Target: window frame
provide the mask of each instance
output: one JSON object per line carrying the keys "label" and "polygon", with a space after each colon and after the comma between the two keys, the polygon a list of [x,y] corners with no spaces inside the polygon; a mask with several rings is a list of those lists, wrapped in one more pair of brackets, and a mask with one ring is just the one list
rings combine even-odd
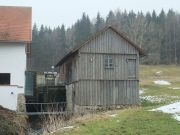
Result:
{"label": "window frame", "polygon": [[104,58],[104,68],[107,69],[114,69],[114,65],[113,58],[111,55],[105,55]]}

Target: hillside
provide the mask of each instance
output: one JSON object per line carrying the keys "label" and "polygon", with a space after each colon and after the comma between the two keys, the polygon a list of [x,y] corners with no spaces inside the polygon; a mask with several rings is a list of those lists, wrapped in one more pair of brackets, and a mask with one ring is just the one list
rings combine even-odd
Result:
{"label": "hillside", "polygon": [[2,107],[1,105],[0,108],[0,135],[24,135],[25,131],[27,127],[26,117],[22,115],[19,115],[14,112]]}

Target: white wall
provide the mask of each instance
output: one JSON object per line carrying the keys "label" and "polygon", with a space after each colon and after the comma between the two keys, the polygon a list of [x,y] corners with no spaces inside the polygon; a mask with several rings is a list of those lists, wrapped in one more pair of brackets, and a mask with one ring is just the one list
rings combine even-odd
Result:
{"label": "white wall", "polygon": [[[0,73],[10,73],[11,75],[10,86],[4,86],[0,85],[0,105],[4,105],[2,106],[12,110],[16,110],[17,104],[17,95],[20,93],[24,93],[25,77],[26,63],[25,44],[19,43],[0,43]],[[12,91],[13,93],[13,94],[11,93]]]}

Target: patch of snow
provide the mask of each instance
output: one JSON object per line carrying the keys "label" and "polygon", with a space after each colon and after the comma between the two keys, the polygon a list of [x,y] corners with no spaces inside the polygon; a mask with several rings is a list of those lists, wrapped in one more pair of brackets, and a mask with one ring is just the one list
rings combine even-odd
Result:
{"label": "patch of snow", "polygon": [[139,95],[142,95],[144,92],[144,90],[142,89],[139,90]]}
{"label": "patch of snow", "polygon": [[162,73],[162,71],[157,71],[156,74],[158,74]]}
{"label": "patch of snow", "polygon": [[155,73],[156,76],[161,76],[162,72],[163,71],[158,71],[156,72]]}
{"label": "patch of snow", "polygon": [[175,90],[179,90],[180,88],[180,87],[175,87],[171,89]]}
{"label": "patch of snow", "polygon": [[180,121],[180,114],[174,114],[173,117],[175,119],[179,121]]}
{"label": "patch of snow", "polygon": [[158,103],[166,101],[168,98],[179,99],[179,97],[177,96],[141,96],[140,99],[149,100],[147,101],[153,102],[157,102]]}
{"label": "patch of snow", "polygon": [[144,96],[139,98],[153,102],[159,102],[157,103],[167,100],[165,98],[156,96]]}
{"label": "patch of snow", "polygon": [[116,114],[113,114],[108,116],[112,117],[116,117],[118,115]]}
{"label": "patch of snow", "polygon": [[[67,129],[71,129],[75,127],[73,126],[66,126],[61,128],[55,129],[49,133],[53,134],[60,130]],[[39,134],[38,133],[38,135],[39,135]]]}
{"label": "patch of snow", "polygon": [[180,113],[180,102],[175,102],[177,103],[174,103],[160,107],[156,109],[153,109],[153,111],[162,111],[166,113]]}
{"label": "patch of snow", "polygon": [[176,90],[180,90],[180,87],[167,87],[170,89]]}
{"label": "patch of snow", "polygon": [[171,85],[171,83],[167,81],[163,80],[157,80],[152,82],[156,83],[154,84],[163,85]]}
{"label": "patch of snow", "polygon": [[140,88],[139,91],[139,95],[141,95],[146,91],[144,90],[148,90],[144,88]]}
{"label": "patch of snow", "polygon": [[165,113],[173,114],[173,116],[176,120],[180,121],[180,102],[176,102],[174,103],[160,107],[152,110],[150,111],[161,111]]}
{"label": "patch of snow", "polygon": [[63,127],[63,129],[71,129],[75,127],[73,126],[65,126],[67,127]]}

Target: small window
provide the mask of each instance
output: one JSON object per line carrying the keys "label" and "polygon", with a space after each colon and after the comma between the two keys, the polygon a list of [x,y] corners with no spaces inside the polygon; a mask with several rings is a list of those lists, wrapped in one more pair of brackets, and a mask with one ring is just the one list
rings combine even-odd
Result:
{"label": "small window", "polygon": [[10,85],[10,73],[0,73],[0,85]]}
{"label": "small window", "polygon": [[107,69],[112,69],[113,67],[113,61],[112,56],[111,56],[107,55],[109,56],[105,56],[104,62],[106,70]]}

